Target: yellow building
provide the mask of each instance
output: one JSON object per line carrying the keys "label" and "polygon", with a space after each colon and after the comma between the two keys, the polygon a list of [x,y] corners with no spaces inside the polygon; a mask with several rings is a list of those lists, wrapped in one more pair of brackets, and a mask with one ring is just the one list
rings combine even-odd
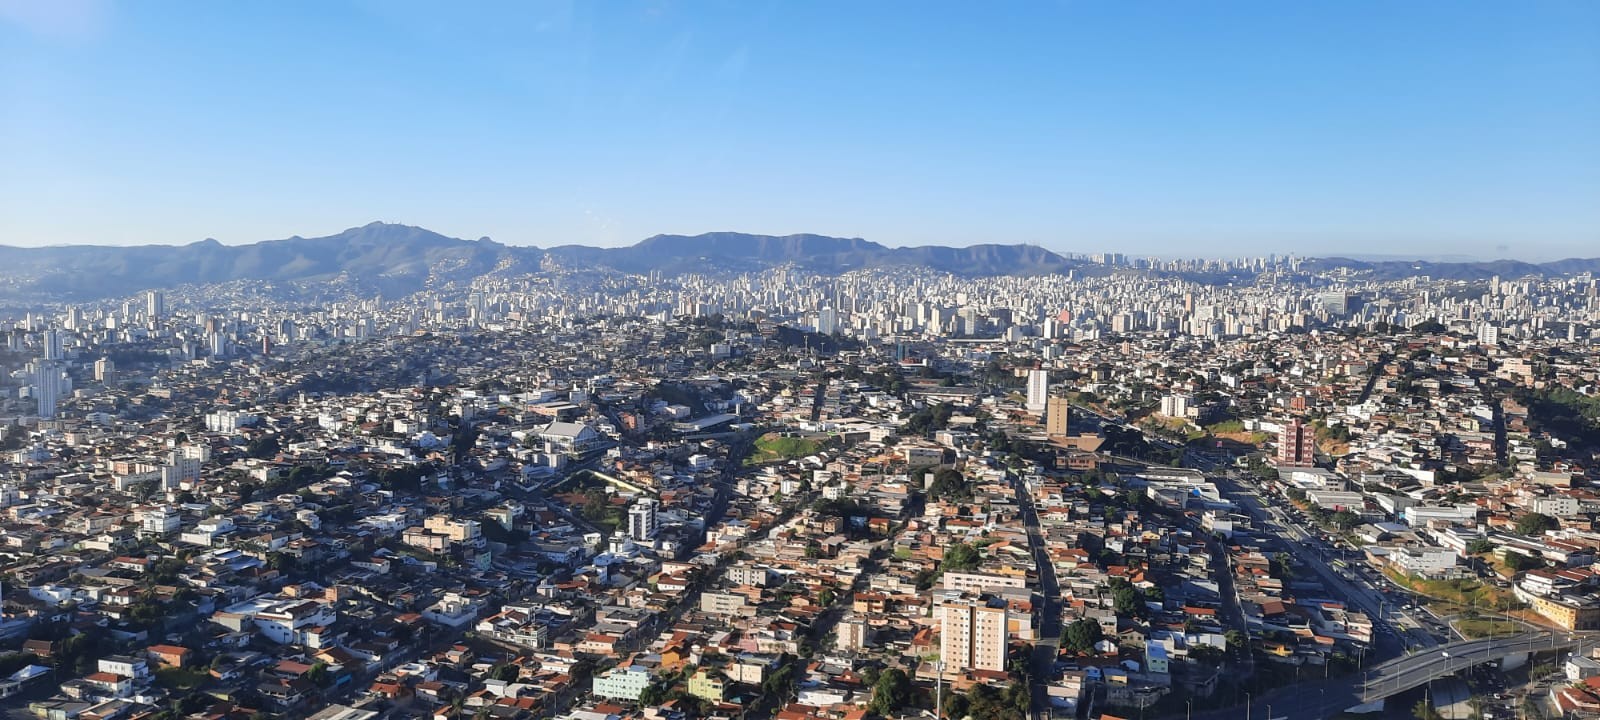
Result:
{"label": "yellow building", "polygon": [[1532,609],[1550,621],[1567,630],[1600,630],[1600,599],[1567,595],[1556,596],[1527,596]]}
{"label": "yellow building", "polygon": [[720,670],[701,667],[690,678],[687,684],[688,690],[691,695],[704,699],[710,702],[720,702],[725,698],[726,679]]}

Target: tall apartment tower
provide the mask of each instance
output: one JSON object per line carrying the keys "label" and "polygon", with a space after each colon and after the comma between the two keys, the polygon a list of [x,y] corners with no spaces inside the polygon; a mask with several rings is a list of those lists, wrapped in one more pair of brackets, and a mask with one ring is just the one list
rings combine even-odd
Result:
{"label": "tall apartment tower", "polygon": [[1048,371],[1036,368],[1029,371],[1027,384],[1026,408],[1029,412],[1040,413],[1046,410],[1048,397],[1049,379]]}
{"label": "tall apartment tower", "polygon": [[941,635],[941,656],[947,672],[974,669],[1004,672],[1008,645],[1007,609],[1003,601],[990,602],[986,597],[955,591],[942,593],[937,599],[936,614],[940,621]]}
{"label": "tall apartment tower", "polygon": [[1050,396],[1047,401],[1046,414],[1046,432],[1049,437],[1065,437],[1069,435],[1071,408],[1069,399],[1063,396]]}
{"label": "tall apartment tower", "polygon": [[640,498],[631,505],[628,511],[628,536],[635,541],[645,541],[654,538],[657,531],[657,502],[651,498]]}
{"label": "tall apartment tower", "polygon": [[59,366],[55,363],[46,361],[38,363],[35,373],[33,390],[38,406],[38,417],[47,419],[55,417],[57,406],[62,395],[68,391],[68,382]]}
{"label": "tall apartment tower", "polygon": [[164,317],[166,313],[164,294],[161,290],[151,290],[146,293],[146,315],[149,320],[158,320]]}
{"label": "tall apartment tower", "polygon": [[44,361],[57,361],[63,359],[64,355],[63,346],[59,331],[52,329],[44,331],[41,336],[42,352]]}
{"label": "tall apartment tower", "polygon": [[93,371],[95,381],[104,384],[109,384],[115,382],[115,376],[116,370],[115,363],[108,357],[103,357],[95,362]]}
{"label": "tall apartment tower", "polygon": [[1277,456],[1277,464],[1281,466],[1309,466],[1314,464],[1315,438],[1314,428],[1298,417],[1291,420],[1280,433]]}

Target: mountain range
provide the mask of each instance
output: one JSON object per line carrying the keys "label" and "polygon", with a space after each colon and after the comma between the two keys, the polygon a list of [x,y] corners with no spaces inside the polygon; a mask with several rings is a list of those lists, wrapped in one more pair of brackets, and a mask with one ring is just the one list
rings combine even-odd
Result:
{"label": "mountain range", "polygon": [[1033,245],[891,248],[870,241],[803,234],[778,237],[727,232],[691,236],[657,235],[628,247],[606,248],[571,245],[548,248],[503,245],[484,237],[474,241],[448,237],[422,228],[377,222],[325,237],[296,237],[239,245],[225,245],[210,239],[186,245],[13,247],[0,245],[0,275],[7,295],[70,298],[118,297],[145,289],[249,281],[287,283],[348,281],[365,290],[395,296],[496,272],[510,274],[538,272],[547,259],[569,269],[610,269],[629,273],[753,271],[788,263],[826,274],[867,267],[918,266],[968,276],[1064,272],[1079,263]]}
{"label": "mountain range", "polygon": [[[186,245],[17,247],[0,245],[0,294],[22,302],[62,299],[81,300],[125,296],[145,289],[241,282],[300,284],[332,283],[393,297],[432,287],[461,283],[492,273],[512,275],[539,272],[548,261],[569,269],[608,269],[630,273],[756,271],[785,263],[825,274],[872,267],[920,267],[964,276],[1029,275],[1064,272],[1086,264],[1036,246],[987,244],[964,247],[889,247],[862,239],[803,234],[776,236],[721,232],[691,236],[659,234],[627,247],[608,248],[568,245],[546,248],[506,245],[484,238],[463,241],[417,227],[376,222],[325,237],[296,237],[229,246],[210,239]],[[1600,270],[1600,259],[1574,259],[1538,264],[1510,261],[1479,262],[1363,261],[1341,258],[1306,259],[1307,270],[1346,268],[1384,279],[1423,275],[1447,279],[1540,276]]]}

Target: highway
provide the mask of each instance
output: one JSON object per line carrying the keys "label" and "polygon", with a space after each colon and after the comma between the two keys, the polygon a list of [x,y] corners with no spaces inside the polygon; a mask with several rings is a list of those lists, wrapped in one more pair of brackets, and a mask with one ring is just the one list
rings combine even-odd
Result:
{"label": "highway", "polygon": [[1373,699],[1390,696],[1476,665],[1497,660],[1510,655],[1575,648],[1581,651],[1600,645],[1600,637],[1586,633],[1527,633],[1515,636],[1458,642],[1444,647],[1399,658],[1369,669],[1361,689],[1362,698]]}
{"label": "highway", "polygon": [[1380,658],[1417,648],[1427,648],[1441,643],[1424,624],[1391,603],[1380,590],[1365,582],[1348,580],[1340,573],[1328,565],[1327,553],[1332,549],[1309,533],[1279,506],[1265,504],[1258,493],[1242,489],[1234,478],[1224,475],[1213,477],[1223,495],[1240,507],[1266,532],[1276,526],[1275,537],[1302,566],[1310,569],[1324,585],[1333,599],[1341,599],[1367,614],[1372,621],[1375,634],[1372,654]]}
{"label": "highway", "polygon": [[[1532,633],[1508,637],[1450,642],[1454,630],[1424,609],[1407,611],[1405,599],[1387,597],[1392,593],[1381,576],[1367,577],[1329,565],[1355,551],[1332,547],[1286,508],[1287,502],[1267,498],[1241,480],[1236,472],[1212,459],[1185,451],[1184,464],[1206,471],[1226,498],[1253,520],[1259,534],[1271,537],[1294,558],[1297,567],[1309,569],[1326,590],[1328,597],[1365,612],[1372,621],[1374,633],[1370,651],[1360,658],[1362,670],[1356,675],[1299,682],[1248,698],[1245,706],[1187,714],[1187,720],[1228,720],[1266,718],[1273,720],[1325,720],[1353,707],[1392,696],[1463,670],[1512,655],[1577,647],[1582,650],[1600,645],[1600,634]],[[1088,411],[1103,423],[1122,423]]]}
{"label": "highway", "polygon": [[1234,707],[1195,713],[1187,720],[1234,720],[1271,717],[1275,720],[1325,720],[1355,706],[1397,694],[1428,682],[1510,654],[1574,647],[1586,649],[1600,644],[1600,636],[1592,634],[1531,634],[1504,638],[1458,642],[1436,648],[1428,652],[1401,657],[1368,669],[1366,684],[1358,677],[1341,677],[1303,681],[1250,698],[1245,707]]}

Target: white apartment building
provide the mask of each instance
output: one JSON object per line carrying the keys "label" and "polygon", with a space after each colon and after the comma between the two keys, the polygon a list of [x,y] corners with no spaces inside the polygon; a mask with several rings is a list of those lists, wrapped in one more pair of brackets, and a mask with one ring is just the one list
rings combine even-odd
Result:
{"label": "white apartment building", "polygon": [[1033,369],[1028,371],[1026,403],[1026,408],[1029,412],[1038,413],[1044,412],[1047,406],[1048,399],[1049,379],[1048,371],[1041,369]]}
{"label": "white apartment building", "polygon": [[653,679],[649,670],[641,666],[630,665],[625,667],[617,667],[593,678],[592,691],[596,696],[638,701],[640,696]]}
{"label": "white apartment building", "polygon": [[1391,561],[1404,572],[1427,576],[1436,576],[1447,572],[1456,566],[1458,558],[1456,552],[1448,548],[1434,547],[1401,547],[1393,550],[1390,555]]}

